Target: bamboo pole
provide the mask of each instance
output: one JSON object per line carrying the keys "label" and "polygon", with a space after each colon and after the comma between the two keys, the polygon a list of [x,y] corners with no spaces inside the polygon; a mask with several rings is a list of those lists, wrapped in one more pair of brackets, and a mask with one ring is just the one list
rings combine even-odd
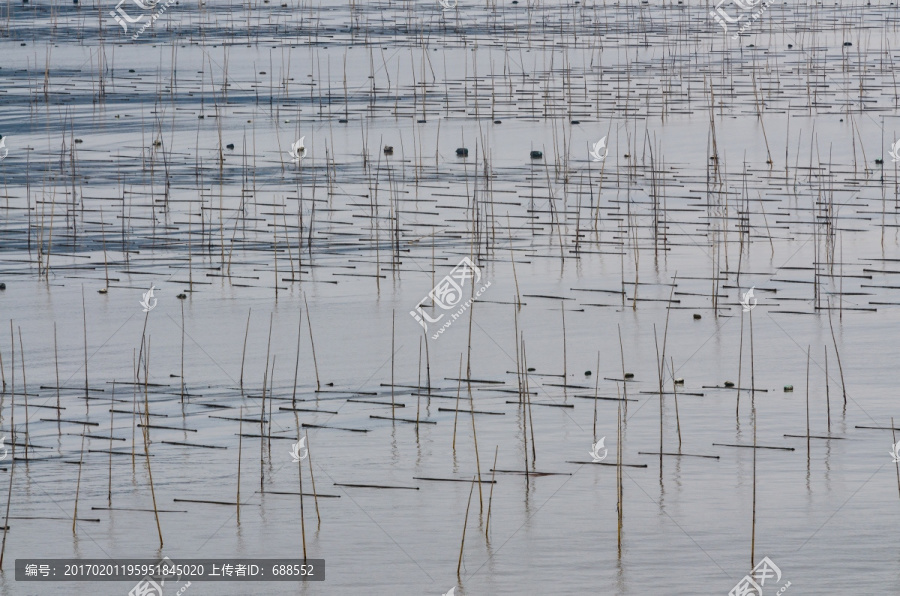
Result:
{"label": "bamboo pole", "polygon": [[[622,542],[623,520],[624,516],[623,509],[623,491],[622,458],[623,454],[622,443],[623,422],[622,407],[622,401],[618,401],[617,406],[617,460],[616,464],[617,470],[616,476],[617,488],[617,533],[618,555],[621,559],[622,549]],[[618,382],[617,384],[617,395],[618,393]]]}
{"label": "bamboo pole", "polygon": [[311,451],[310,444],[308,438],[308,433],[306,434],[307,442],[306,441],[307,448],[308,462],[310,471],[312,488],[313,492],[314,500],[318,523],[320,526],[321,522],[321,519],[318,506],[317,493],[315,485],[314,477],[313,468],[311,460]]}
{"label": "bamboo pole", "polygon": [[147,342],[147,349],[144,358],[144,375],[145,411],[146,425],[143,431],[145,456],[147,460],[148,474],[154,511],[160,542],[160,549],[163,545],[163,540],[159,518],[151,467],[149,449],[149,426],[150,422],[149,403],[148,378],[149,374],[150,341],[148,337]]}
{"label": "bamboo pole", "polygon": [[682,436],[681,432],[679,412],[678,408],[677,391],[677,384],[674,376],[675,372],[674,363],[674,359],[670,356],[671,365],[670,369],[672,374],[673,380],[673,391],[675,407],[676,419],[676,423],[679,445],[679,453],[681,453],[682,443]]}
{"label": "bamboo pole", "polygon": [[25,445],[24,449],[26,465],[27,466],[29,461],[28,452],[30,444],[28,401],[27,385],[25,361],[24,349],[22,341],[21,327],[17,327],[20,347],[21,364],[23,380],[23,394],[25,409]]}
{"label": "bamboo pole", "polygon": [[476,467],[478,479],[480,512],[483,512],[483,505],[482,480],[480,468],[480,459],[478,451],[476,428],[474,410],[474,401],[472,397],[470,383],[467,383],[467,390],[469,399],[473,433],[473,440],[475,453]]}
{"label": "bamboo pole", "polygon": [[392,416],[392,421],[394,420],[396,407],[395,402],[395,383],[394,372],[395,368],[394,364],[395,358],[395,312],[392,308],[392,324],[391,347],[391,400],[392,408],[391,412]]}
{"label": "bamboo pole", "polygon": [[292,407],[296,407],[296,393],[297,385],[300,354],[300,348],[302,324],[302,314],[298,321],[297,343],[295,365],[294,379],[292,397]]}
{"label": "bamboo pole", "polygon": [[460,573],[463,556],[463,552],[468,516],[475,484],[475,477],[473,477],[465,515],[464,520],[464,525],[462,535],[458,565],[457,570],[457,575],[459,579]]}
{"label": "bamboo pole", "polygon": [[112,491],[111,487],[112,483],[112,452],[114,405],[115,387],[116,382],[114,378],[112,385],[112,390],[110,402],[110,425],[109,432],[110,436],[109,440],[109,444],[108,473],[109,471],[108,479],[108,503],[111,507],[111,499]]}
{"label": "bamboo pole", "polygon": [[[72,529],[73,535],[76,535],[76,525],[77,517],[78,501],[80,490],[80,483],[83,464],[84,444],[85,432],[86,426],[82,426],[82,434],[81,449],[78,470],[74,508],[72,523]],[[26,452],[27,450],[27,440],[26,442]]]}
{"label": "bamboo pole", "polygon": [[240,524],[240,482],[241,472],[242,450],[242,425],[244,414],[243,403],[240,408],[239,419],[239,447],[238,451],[237,474],[236,501],[236,508],[237,524]]}
{"label": "bamboo pole", "polygon": [[[898,492],[900,492],[900,459],[895,461],[895,468],[897,476],[898,484]],[[892,439],[895,445],[897,445],[896,435],[895,430],[894,417],[891,418],[892,435]],[[891,453],[896,453],[899,451],[895,448]],[[2,560],[2,555],[0,555],[0,560]]]}
{"label": "bamboo pole", "polygon": [[[829,298],[829,324],[833,342],[835,349],[835,353],[839,368],[840,376],[841,380],[844,406],[846,410],[847,400],[846,387],[844,381],[842,366],[834,332],[831,315],[830,300]],[[842,305],[842,297],[840,303]]]}
{"label": "bamboo pole", "polygon": [[[56,386],[56,391],[57,402],[56,404],[57,418],[58,424],[61,416],[60,397],[60,389],[59,376],[58,357],[56,323],[54,320],[54,350],[55,364]],[[5,389],[5,380],[4,382],[4,391]]]}
{"label": "bamboo pole", "polygon": [[271,334],[272,330],[273,314],[270,312],[270,323],[267,346],[264,376],[262,388],[261,401],[260,430],[260,492],[264,492],[264,458],[265,432],[265,402],[269,368],[269,361],[271,342]]}
{"label": "bamboo pole", "polygon": [[462,358],[462,354],[460,354],[459,364],[458,371],[458,378],[457,376],[458,383],[456,401],[454,417],[453,438],[452,443],[452,448],[455,454],[455,446],[457,426],[461,388],[462,376],[461,377]]}
{"label": "bamboo pole", "polygon": [[824,346],[825,360],[825,373],[826,395],[827,422],[828,428],[828,434],[830,437],[831,431],[830,401],[830,382],[828,374],[828,362],[827,345]]}
{"label": "bamboo pole", "polygon": [[10,421],[12,432],[11,461],[10,462],[10,476],[6,509],[4,521],[2,545],[0,545],[0,570],[2,567],[5,551],[5,547],[8,529],[9,515],[11,500],[15,463],[15,437],[14,414],[14,390],[11,396],[11,412]]}
{"label": "bamboo pole", "polygon": [[754,353],[753,331],[752,320],[752,308],[749,312],[750,343],[751,355],[751,416],[753,424],[753,466],[752,487],[753,491],[752,498],[751,544],[751,570],[755,565],[755,534],[756,512],[756,502],[757,488],[756,484],[757,462],[757,422],[755,408]]}
{"label": "bamboo pole", "polygon": [[86,311],[84,293],[84,289],[82,285],[83,320],[84,346],[84,358],[85,380],[85,398],[88,398],[88,363],[87,346],[86,323]]}
{"label": "bamboo pole", "polygon": [[184,311],[184,302],[180,301],[181,311],[181,373],[180,377],[181,385],[181,403],[184,403],[185,390],[184,375],[184,342],[185,334]]}
{"label": "bamboo pole", "polygon": [[251,315],[252,309],[248,309],[248,315],[243,346],[241,366],[241,370],[239,382],[241,391],[243,391],[243,378],[245,358],[246,352],[247,340],[249,332],[250,317]]}
{"label": "bamboo pole", "polygon": [[495,456],[493,465],[492,469],[491,480],[491,486],[489,496],[489,503],[486,520],[485,531],[485,535],[487,539],[489,532],[489,527],[491,514],[491,510],[493,490],[495,483],[495,476],[497,464],[497,459],[498,455],[499,445],[495,446]]}
{"label": "bamboo pole", "polygon": [[304,563],[307,558],[307,551],[305,535],[305,521],[303,497],[302,474],[302,458],[298,462],[298,472],[300,491],[300,506],[301,528],[303,555]]}
{"label": "bamboo pole", "polygon": [[305,294],[304,295],[304,307],[305,307],[309,333],[315,373],[316,378],[317,390],[318,392],[320,389],[320,383],[314,344],[313,333],[310,317],[308,305]]}
{"label": "bamboo pole", "polygon": [[806,382],[806,431],[807,445],[808,463],[810,459],[810,429],[809,406],[809,376],[810,354],[810,348],[808,345],[807,359]]}

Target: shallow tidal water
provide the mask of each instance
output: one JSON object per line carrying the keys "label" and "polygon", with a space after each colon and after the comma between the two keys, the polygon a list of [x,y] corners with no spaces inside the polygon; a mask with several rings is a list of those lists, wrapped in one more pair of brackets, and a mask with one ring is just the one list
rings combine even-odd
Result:
{"label": "shallow tidal water", "polygon": [[[779,569],[761,593],[894,593],[899,580],[900,471],[893,459],[900,261],[897,166],[889,152],[900,135],[893,70],[896,6],[773,4],[738,41],[724,35],[705,5],[535,2],[466,4],[444,11],[437,2],[179,3],[133,41],[107,14],[116,4],[32,2],[1,7],[0,128],[8,152],[0,166],[0,369],[0,429],[11,452],[0,468],[0,512],[9,509],[0,591],[4,594],[128,594],[134,582],[16,582],[13,561],[26,558],[303,558],[325,559],[325,582],[202,582],[166,586],[164,594],[216,594],[485,594],[727,594],[766,555]],[[490,285],[442,334],[434,335],[450,314],[427,295],[466,256],[479,268],[462,294]],[[310,454],[297,469],[290,448],[305,435]],[[418,304],[435,322],[425,332],[410,313]],[[302,136],[306,152],[299,164],[287,153]],[[589,151],[603,138],[608,155],[593,162]],[[591,448],[602,438],[604,458],[592,463]],[[152,285],[155,303],[148,313],[140,305]],[[615,464],[621,448],[621,505]]]}

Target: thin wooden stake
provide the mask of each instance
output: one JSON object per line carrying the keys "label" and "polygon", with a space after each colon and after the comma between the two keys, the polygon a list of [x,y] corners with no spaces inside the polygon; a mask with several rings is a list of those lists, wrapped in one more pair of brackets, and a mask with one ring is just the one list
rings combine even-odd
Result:
{"label": "thin wooden stake", "polygon": [[0,569],[2,569],[3,560],[5,552],[5,547],[8,529],[9,515],[11,500],[13,482],[13,478],[15,466],[15,437],[14,414],[14,391],[11,397],[11,414],[10,421],[12,432],[11,461],[10,462],[10,477],[6,510],[4,522],[2,545],[0,548]]}
{"label": "thin wooden stake", "polygon": [[310,317],[308,305],[305,294],[304,295],[304,305],[306,310],[306,314],[310,339],[315,373],[317,386],[317,391],[321,390],[320,389],[320,383],[314,344],[313,333]]}
{"label": "thin wooden stake", "polygon": [[307,558],[307,553],[305,535],[305,520],[303,498],[302,473],[302,458],[298,462],[298,473],[300,489],[300,498],[301,528],[303,552],[303,558],[305,562]]}
{"label": "thin wooden stake", "polygon": [[297,347],[296,351],[295,368],[292,398],[292,407],[296,407],[296,393],[297,385],[300,354],[300,348],[302,324],[302,315],[298,320]]}
{"label": "thin wooden stake", "polygon": [[[72,527],[73,535],[76,535],[76,527],[77,515],[78,501],[80,489],[80,485],[81,473],[83,465],[84,444],[85,432],[86,426],[82,426],[82,433],[81,452],[79,462],[77,481],[76,488]],[[27,441],[26,443],[26,452],[27,450]]]}
{"label": "thin wooden stake", "polygon": [[475,477],[473,477],[465,515],[464,520],[464,525],[462,535],[459,559],[457,573],[458,579],[460,576],[461,564],[462,562],[464,545],[467,523],[468,516],[471,502],[472,495],[474,490],[475,482]]}
{"label": "thin wooden stake", "polygon": [[239,380],[240,388],[243,392],[243,378],[245,358],[246,352],[247,340],[249,332],[249,326],[252,309],[248,309],[248,315],[243,346],[241,368],[240,378]]}
{"label": "thin wooden stake", "polygon": [[88,364],[87,347],[86,324],[86,311],[84,293],[84,289],[82,285],[83,318],[84,347],[84,358],[85,380],[85,398],[89,397],[88,396]]}
{"label": "thin wooden stake", "polygon": [[317,495],[314,478],[313,468],[311,460],[311,451],[310,444],[308,438],[308,434],[306,434],[307,442],[306,441],[307,448],[308,462],[310,471],[313,494],[318,523],[319,524],[321,523],[321,519],[318,506]]}
{"label": "thin wooden stake", "polygon": [[395,342],[395,311],[392,309],[392,324],[391,347],[391,385],[392,421],[394,420],[396,407],[395,404],[394,368]]}
{"label": "thin wooden stake", "polygon": [[109,443],[109,451],[110,449],[108,467],[109,476],[108,485],[108,503],[111,507],[112,502],[111,499],[112,492],[111,488],[112,480],[112,447],[113,435],[114,399],[116,382],[114,378],[112,385],[112,389],[110,405],[110,427],[109,432],[110,436]]}
{"label": "thin wooden stake", "polygon": [[30,444],[29,419],[28,406],[27,382],[26,375],[25,358],[21,332],[21,327],[17,327],[20,346],[20,351],[23,382],[23,394],[25,409],[25,447],[24,447],[26,466],[27,466],[29,461],[28,452]]}
{"label": "thin wooden stake", "polygon": [[240,523],[240,482],[241,471],[242,449],[242,425],[244,414],[244,406],[241,405],[239,417],[239,443],[238,456],[237,469],[236,508],[237,524]]}
{"label": "thin wooden stake", "polygon": [[495,446],[495,455],[491,478],[491,486],[489,496],[489,503],[486,520],[485,531],[485,536],[488,537],[491,512],[492,498],[493,490],[495,483],[495,476],[497,464],[497,459],[498,455],[499,445]]}
{"label": "thin wooden stake", "polygon": [[460,354],[458,373],[458,378],[457,376],[458,384],[454,417],[454,423],[453,436],[452,447],[455,453],[455,446],[457,426],[459,408],[459,404],[461,388],[462,377],[461,373],[462,359],[462,354]]}

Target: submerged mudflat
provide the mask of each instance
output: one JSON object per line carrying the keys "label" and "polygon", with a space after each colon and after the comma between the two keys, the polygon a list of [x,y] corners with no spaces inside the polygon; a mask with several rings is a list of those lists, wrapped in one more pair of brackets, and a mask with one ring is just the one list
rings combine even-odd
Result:
{"label": "submerged mudflat", "polygon": [[[5,594],[128,593],[133,583],[16,583],[15,558],[325,558],[326,582],[183,582],[165,589],[187,594],[352,594],[573,594],[725,593],[753,578],[762,593],[889,593],[898,582],[896,521],[900,504],[894,364],[900,299],[898,91],[894,73],[896,6],[771,4],[722,27],[709,6],[583,2],[287,2],[193,4],[36,3],[0,5],[0,333],[0,456],[0,513],[9,501],[0,589]],[[727,16],[741,16],[739,4],[721,5]]]}

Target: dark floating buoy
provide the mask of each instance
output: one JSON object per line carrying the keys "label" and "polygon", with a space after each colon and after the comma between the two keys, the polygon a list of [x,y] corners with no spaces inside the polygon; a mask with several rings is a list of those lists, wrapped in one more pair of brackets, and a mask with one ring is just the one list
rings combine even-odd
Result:
{"label": "dark floating buoy", "polygon": [[793,392],[793,386],[791,385],[785,385],[784,388],[784,392]]}
{"label": "dark floating buoy", "polygon": [[348,120],[346,119],[339,119],[338,122],[341,123],[348,123]]}
{"label": "dark floating buoy", "polygon": [[417,123],[426,123],[426,120],[424,119],[419,119],[421,120],[417,120]]}
{"label": "dark floating buoy", "polygon": [[674,378],[674,383],[677,385],[684,385],[684,379],[682,378],[676,378],[675,380]]}
{"label": "dark floating buoy", "polygon": [[634,374],[632,373],[625,373],[624,378],[627,379],[632,379],[634,378]]}
{"label": "dark floating buoy", "polygon": [[883,159],[879,158],[876,158],[875,160],[875,164],[883,164]]}
{"label": "dark floating buoy", "polygon": [[630,158],[630,154],[625,153],[623,157],[626,158]]}
{"label": "dark floating buoy", "polygon": [[787,45],[788,49],[791,49],[793,46],[793,44],[789,44]]}
{"label": "dark floating buoy", "polygon": [[468,149],[466,148],[457,148],[456,151],[456,155],[458,156],[467,157],[468,155]]}
{"label": "dark floating buoy", "polygon": [[131,73],[135,73],[135,70],[133,69],[129,69],[129,71],[127,72]]}
{"label": "dark floating buoy", "polygon": [[4,283],[0,283],[0,291],[2,291],[6,289],[6,284]]}
{"label": "dark floating buoy", "polygon": [[383,151],[385,155],[392,155],[394,150],[393,146],[385,146]]}
{"label": "dark floating buoy", "polygon": [[176,298],[181,299],[186,299],[186,294],[182,293],[181,293],[177,295]]}
{"label": "dark floating buoy", "polygon": [[332,382],[330,382],[326,384],[327,386],[332,387],[334,386],[334,383]]}
{"label": "dark floating buoy", "polygon": [[235,148],[234,144],[227,144],[226,147],[227,149],[232,150]]}
{"label": "dark floating buoy", "polygon": [[103,294],[107,294],[108,292],[108,288],[103,288],[99,290],[98,289],[98,293]]}
{"label": "dark floating buoy", "polygon": [[730,388],[734,387],[734,383],[731,381],[725,381],[724,386],[728,388]]}
{"label": "dark floating buoy", "polygon": [[591,376],[592,374],[593,373],[589,370],[588,370],[583,374],[586,376]]}
{"label": "dark floating buoy", "polygon": [[710,159],[710,161],[717,161],[717,156],[712,156],[708,159]]}
{"label": "dark floating buoy", "polygon": [[543,157],[543,153],[541,151],[533,150],[530,153],[530,157],[533,159],[540,159]]}
{"label": "dark floating buoy", "polygon": [[845,42],[844,41],[843,46],[848,47],[852,46],[852,42]]}
{"label": "dark floating buoy", "polygon": [[500,120],[494,120],[493,123],[496,124],[500,124],[503,122]]}
{"label": "dark floating buoy", "polygon": [[536,369],[532,367],[529,367],[527,370],[527,372],[535,372]]}
{"label": "dark floating buoy", "polygon": [[700,314],[693,314],[693,319],[696,320],[700,320],[702,318]]}
{"label": "dark floating buoy", "polygon": [[576,120],[572,120],[571,123],[573,125],[579,125],[580,123],[580,121]]}
{"label": "dark floating buoy", "polygon": [[74,142],[79,144],[84,142],[83,141],[83,140],[79,138],[76,138],[74,141]]}
{"label": "dark floating buoy", "polygon": [[161,141],[157,140],[153,142],[153,146],[156,147],[158,147],[162,145]]}

